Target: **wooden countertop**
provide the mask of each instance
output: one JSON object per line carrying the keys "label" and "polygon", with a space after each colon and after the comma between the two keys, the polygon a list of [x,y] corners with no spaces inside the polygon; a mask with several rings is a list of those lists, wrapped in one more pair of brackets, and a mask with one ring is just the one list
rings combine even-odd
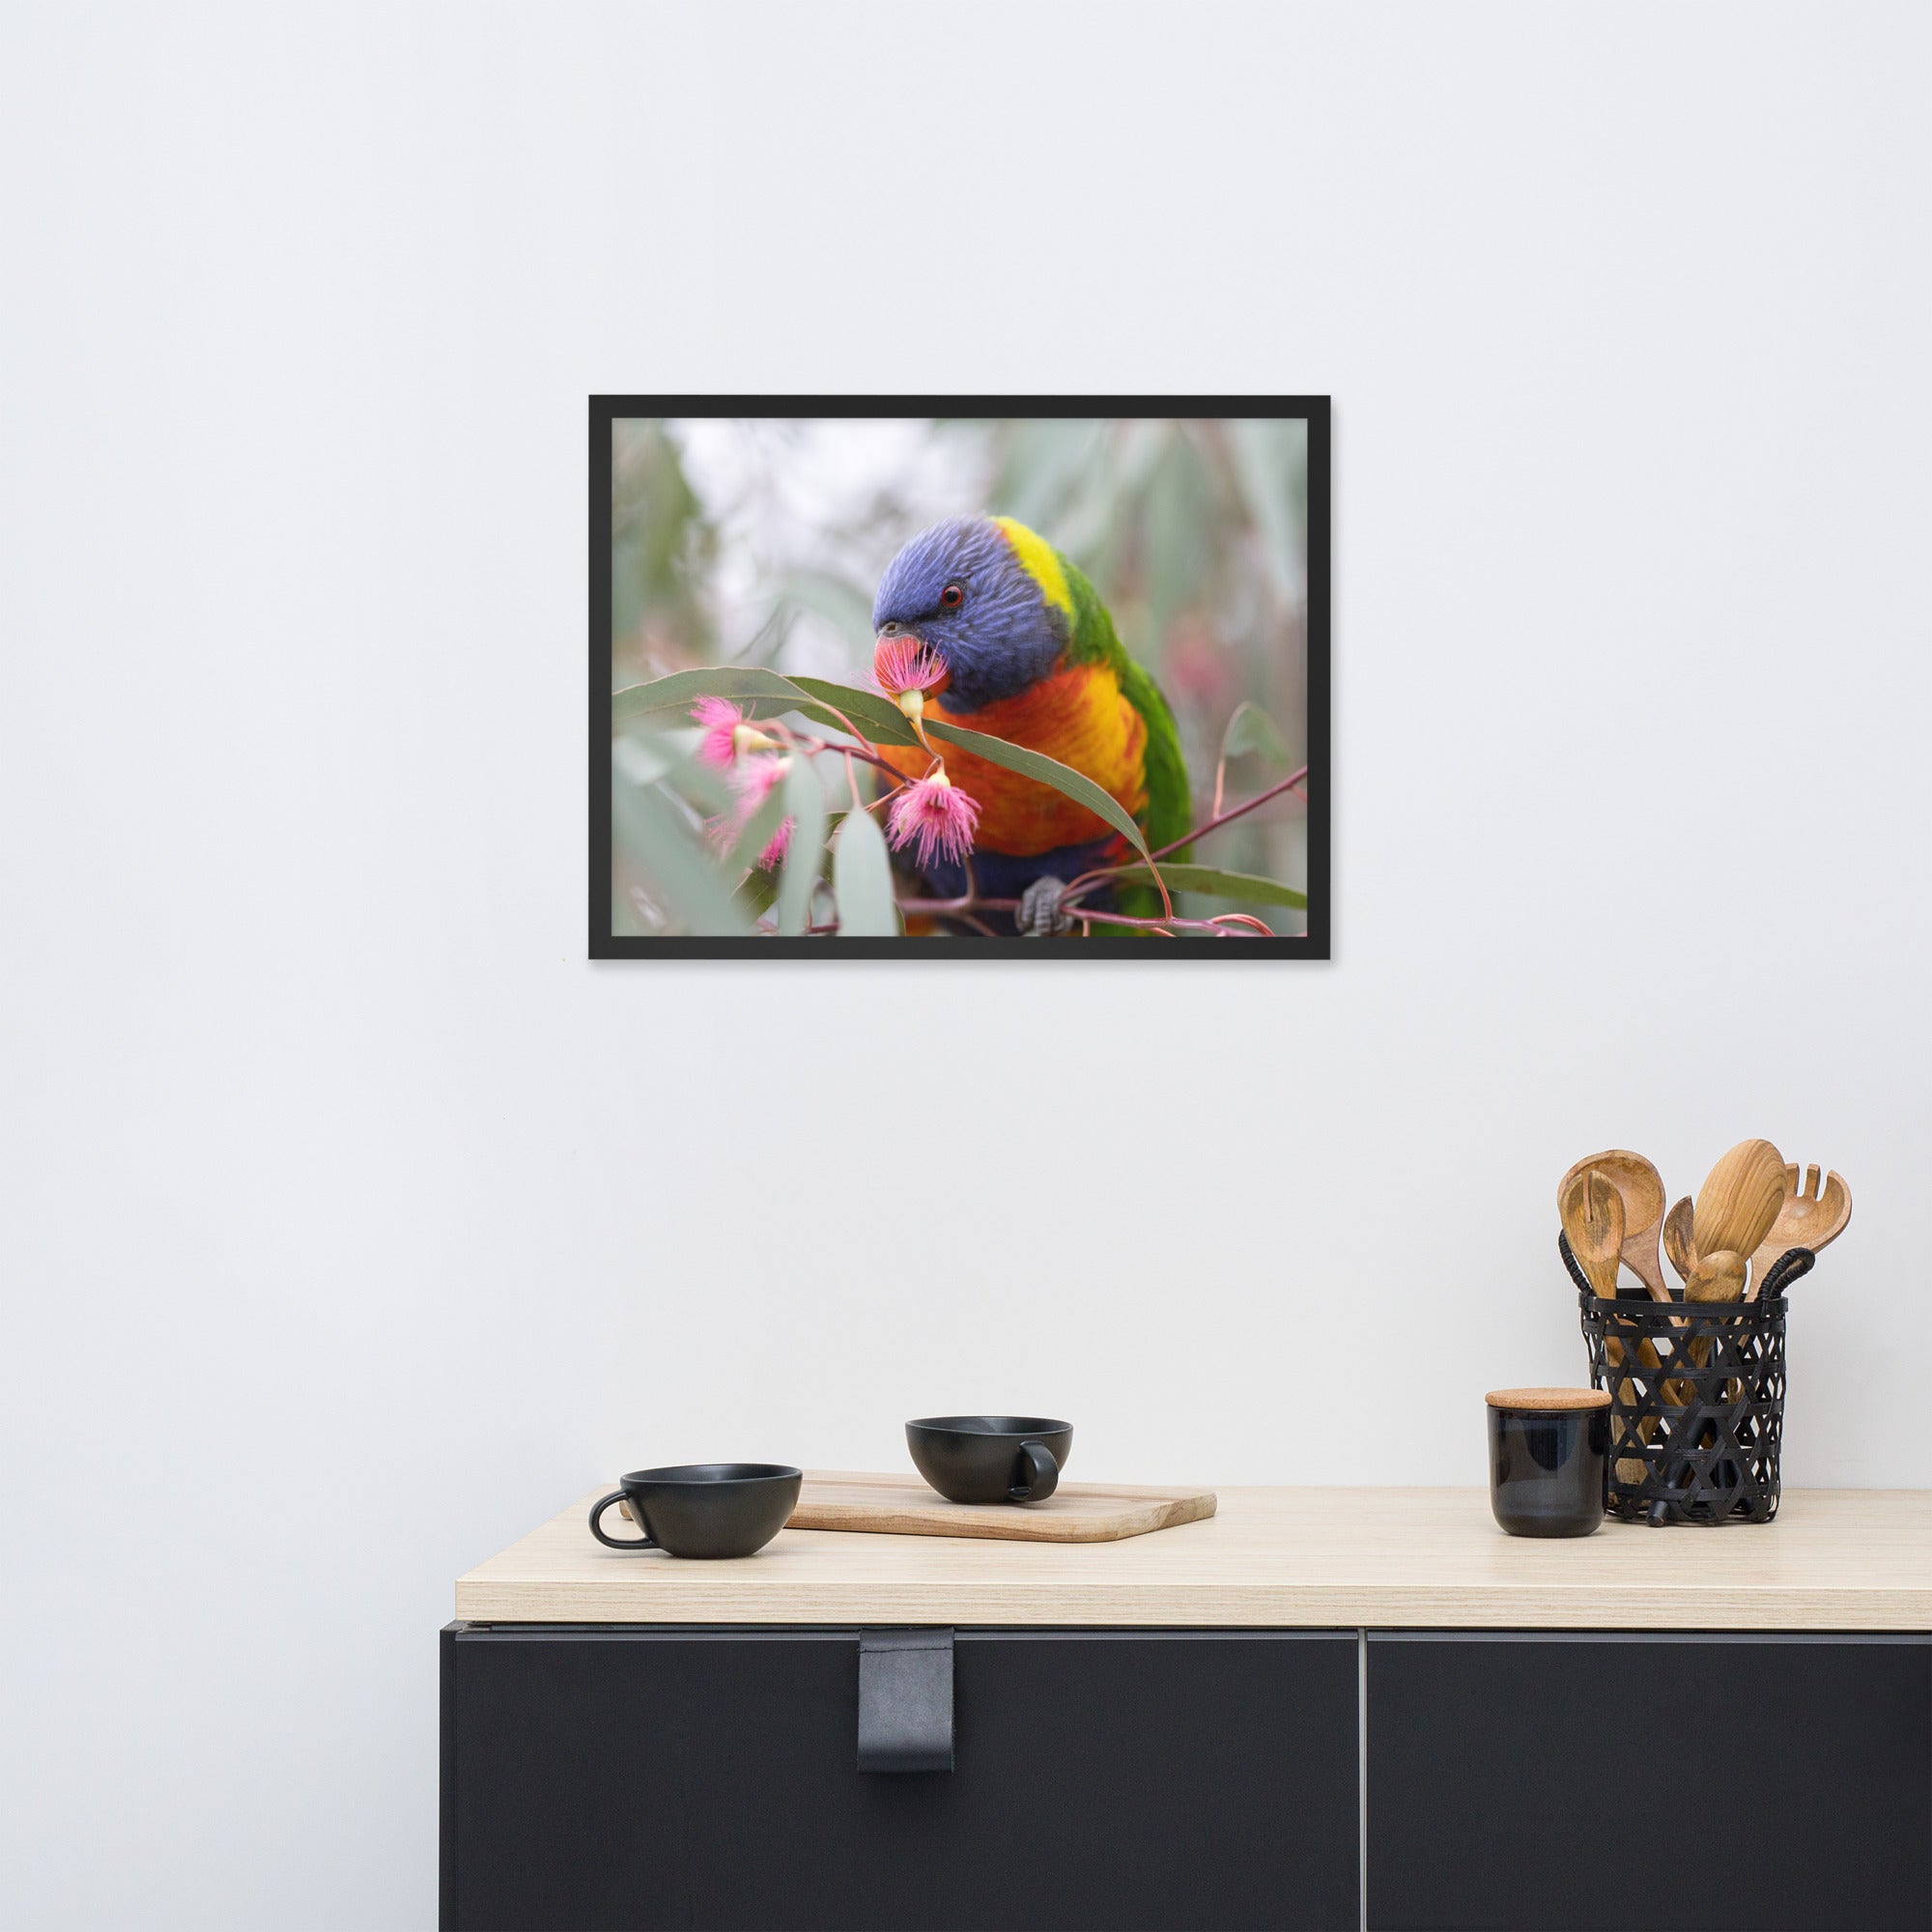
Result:
{"label": "wooden countertop", "polygon": [[1031,1625],[1187,1627],[1932,1630],[1932,1491],[1787,1491],[1774,1524],[1657,1528],[1609,1522],[1586,1540],[1537,1541],[1508,1537],[1494,1525],[1483,1489],[1222,1489],[1216,1517],[1116,1543],[1049,1544],[787,1529],[753,1558],[710,1563],[608,1551],[587,1531],[588,1495],[456,1582],[456,1617],[473,1622]]}

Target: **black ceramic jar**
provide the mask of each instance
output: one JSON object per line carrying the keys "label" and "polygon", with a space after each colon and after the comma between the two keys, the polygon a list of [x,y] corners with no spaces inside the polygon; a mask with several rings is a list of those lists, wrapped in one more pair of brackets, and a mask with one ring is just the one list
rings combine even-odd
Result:
{"label": "black ceramic jar", "polygon": [[1569,1388],[1521,1388],[1493,1391],[1487,1396],[1492,1503],[1495,1520],[1513,1535],[1552,1538],[1589,1535],[1603,1522],[1605,1508],[1609,1393],[1605,1390]]}

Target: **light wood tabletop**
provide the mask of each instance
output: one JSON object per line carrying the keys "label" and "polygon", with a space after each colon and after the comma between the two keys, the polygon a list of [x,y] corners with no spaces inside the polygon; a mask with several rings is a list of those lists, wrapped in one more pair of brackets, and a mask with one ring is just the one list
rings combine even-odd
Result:
{"label": "light wood tabletop", "polygon": [[1539,1541],[1508,1537],[1492,1522],[1486,1490],[1220,1488],[1216,1516],[1121,1542],[1056,1544],[787,1530],[753,1557],[714,1563],[611,1551],[595,1543],[586,1525],[589,1494],[457,1581],[455,1615],[481,1623],[913,1624],[1195,1627],[1675,1629],[1932,1631],[1932,1491],[1787,1491],[1773,1524],[1658,1528],[1610,1522],[1586,1539]]}

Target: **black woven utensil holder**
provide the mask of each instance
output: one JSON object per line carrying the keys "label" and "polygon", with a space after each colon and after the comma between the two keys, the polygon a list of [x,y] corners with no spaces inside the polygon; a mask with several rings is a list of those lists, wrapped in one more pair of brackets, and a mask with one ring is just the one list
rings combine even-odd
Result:
{"label": "black woven utensil holder", "polygon": [[[1606,1503],[1611,1517],[1659,1524],[1771,1521],[1776,1513],[1780,1491],[1779,1462],[1785,1385],[1786,1283],[1809,1270],[1810,1251],[1795,1251],[1790,1264],[1778,1266],[1756,1300],[1716,1303],[1601,1297],[1579,1286],[1580,1320],[1590,1357],[1592,1385],[1610,1392],[1611,1457]],[[1577,1276],[1565,1241],[1564,1260]],[[1643,1480],[1631,1480],[1639,1462]]]}

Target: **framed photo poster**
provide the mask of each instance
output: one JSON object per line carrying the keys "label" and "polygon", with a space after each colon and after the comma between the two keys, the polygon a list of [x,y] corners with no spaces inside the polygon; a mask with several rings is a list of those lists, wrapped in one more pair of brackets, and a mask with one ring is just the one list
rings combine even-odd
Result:
{"label": "framed photo poster", "polygon": [[1328,402],[1326,398],[591,398],[589,953],[596,958],[731,956],[1327,957],[1329,952]]}

